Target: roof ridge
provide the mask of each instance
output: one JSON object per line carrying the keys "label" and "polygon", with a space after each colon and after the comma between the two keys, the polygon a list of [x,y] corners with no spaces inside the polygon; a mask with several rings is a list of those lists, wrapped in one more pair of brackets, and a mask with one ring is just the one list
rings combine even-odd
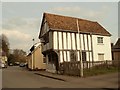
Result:
{"label": "roof ridge", "polygon": [[44,14],[54,15],[57,16],[70,18],[77,19],[90,22],[96,23],[98,21],[92,21],[90,20],[77,17],[70,16],[66,15],[65,16],[63,15],[58,14],[48,13],[44,12]]}

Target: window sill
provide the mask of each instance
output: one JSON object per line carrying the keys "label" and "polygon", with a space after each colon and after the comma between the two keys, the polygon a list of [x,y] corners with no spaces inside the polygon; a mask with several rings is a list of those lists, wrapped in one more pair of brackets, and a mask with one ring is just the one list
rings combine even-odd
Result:
{"label": "window sill", "polygon": [[99,43],[96,45],[105,45],[103,43]]}

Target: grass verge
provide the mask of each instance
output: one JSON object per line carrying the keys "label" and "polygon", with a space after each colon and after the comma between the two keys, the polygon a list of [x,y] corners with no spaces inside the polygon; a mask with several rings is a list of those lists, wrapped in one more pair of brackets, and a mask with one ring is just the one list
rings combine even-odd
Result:
{"label": "grass verge", "polygon": [[84,77],[91,76],[93,76],[103,74],[111,73],[116,72],[120,72],[120,69],[119,71],[118,67],[108,66],[110,67],[106,67],[102,66],[104,67],[94,67],[90,69],[84,69]]}

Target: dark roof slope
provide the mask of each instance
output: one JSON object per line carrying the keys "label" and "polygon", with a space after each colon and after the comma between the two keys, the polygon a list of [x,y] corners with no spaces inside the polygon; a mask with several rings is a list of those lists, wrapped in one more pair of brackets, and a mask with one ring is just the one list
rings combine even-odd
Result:
{"label": "dark roof slope", "polygon": [[91,21],[78,18],[71,17],[58,15],[46,13],[44,13],[43,18],[45,17],[46,20],[48,24],[50,29],[53,30],[51,29],[60,30],[64,30],[65,31],[66,30],[77,31],[77,18],[78,20],[79,28],[80,30],[78,31],[85,33],[90,33],[94,34],[105,35],[110,36],[111,34],[102,27],[99,23]]}
{"label": "dark roof slope", "polygon": [[115,49],[120,49],[120,39],[119,37],[116,43],[113,47]]}

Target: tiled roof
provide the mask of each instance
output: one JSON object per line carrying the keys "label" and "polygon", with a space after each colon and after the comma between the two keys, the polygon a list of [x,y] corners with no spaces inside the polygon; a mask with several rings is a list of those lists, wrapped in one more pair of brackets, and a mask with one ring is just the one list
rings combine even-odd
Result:
{"label": "tiled roof", "polygon": [[120,49],[120,39],[119,37],[116,43],[113,47],[115,49]]}
{"label": "tiled roof", "polygon": [[102,27],[99,23],[91,21],[78,18],[73,17],[64,16],[52,14],[46,13],[44,13],[43,17],[45,18],[47,22],[50,29],[53,30],[51,29],[58,30],[65,30],[63,31],[67,30],[74,31],[78,31],[77,28],[77,19],[78,19],[79,29],[80,32],[87,33],[97,34],[102,35],[106,35],[110,36],[111,34]]}

